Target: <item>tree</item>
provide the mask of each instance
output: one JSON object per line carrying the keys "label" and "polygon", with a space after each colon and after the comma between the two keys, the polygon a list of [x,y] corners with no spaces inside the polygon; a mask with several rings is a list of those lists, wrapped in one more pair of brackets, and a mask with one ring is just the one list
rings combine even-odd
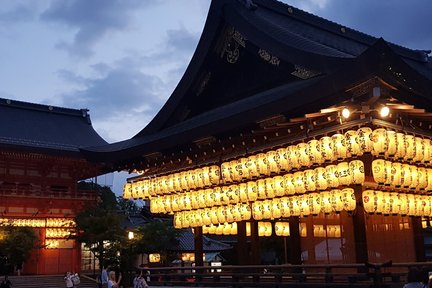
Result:
{"label": "tree", "polygon": [[[29,256],[33,249],[42,248],[41,243],[38,242],[38,237],[35,230],[29,227],[16,227],[11,225],[7,226],[0,227],[0,255],[3,260],[2,266],[10,266],[10,268],[14,268],[21,269],[22,265]],[[12,272],[10,271],[2,271],[5,272]],[[1,267],[4,269],[6,267]]]}
{"label": "tree", "polygon": [[178,243],[179,230],[174,229],[174,228],[170,222],[162,220],[156,220],[146,224],[138,229],[135,244],[135,248],[136,252],[141,253],[160,253],[162,260],[169,261],[171,256],[169,252],[172,251],[172,247],[177,245]]}
{"label": "tree", "polygon": [[102,265],[107,262],[112,265],[119,265],[119,257],[117,252],[120,251],[122,244],[125,240],[125,231],[122,226],[125,217],[119,211],[115,195],[109,187],[105,187],[92,183],[85,183],[79,182],[79,188],[83,190],[88,189],[99,191],[100,201],[95,205],[88,207],[76,216],[76,227],[77,231],[75,238],[80,242],[86,245],[99,261]]}
{"label": "tree", "polygon": [[135,215],[139,214],[141,209],[133,200],[125,199],[122,196],[118,196],[117,198],[117,202],[120,210],[127,215]]}

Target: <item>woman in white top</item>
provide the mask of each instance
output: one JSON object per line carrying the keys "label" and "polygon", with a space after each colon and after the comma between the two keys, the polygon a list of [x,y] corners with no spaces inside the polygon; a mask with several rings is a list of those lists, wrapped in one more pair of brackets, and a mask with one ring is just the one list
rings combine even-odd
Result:
{"label": "woman in white top", "polygon": [[108,284],[108,288],[119,288],[119,284],[121,280],[121,273],[117,282],[115,278],[116,277],[115,272],[116,271],[110,271],[109,274],[108,279],[109,277]]}
{"label": "woman in white top", "polygon": [[74,286],[72,281],[71,278],[71,273],[69,272],[67,272],[65,277],[64,278],[65,283],[67,288],[73,288],[73,286]]}

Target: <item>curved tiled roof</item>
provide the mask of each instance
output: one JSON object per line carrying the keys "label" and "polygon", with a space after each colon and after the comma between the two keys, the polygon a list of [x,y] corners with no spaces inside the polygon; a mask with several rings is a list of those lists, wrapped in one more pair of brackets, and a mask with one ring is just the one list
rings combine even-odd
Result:
{"label": "curved tiled roof", "polygon": [[24,102],[0,98],[0,145],[21,149],[43,150],[52,152],[50,153],[61,152],[79,153],[81,148],[88,146],[106,145],[108,143],[99,136],[92,126],[88,110],[84,109],[79,110],[45,105]]}

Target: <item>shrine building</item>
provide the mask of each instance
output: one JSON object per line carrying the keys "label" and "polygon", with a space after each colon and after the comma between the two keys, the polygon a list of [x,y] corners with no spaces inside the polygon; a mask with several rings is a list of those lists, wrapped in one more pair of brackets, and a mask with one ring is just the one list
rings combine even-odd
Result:
{"label": "shrine building", "polygon": [[62,274],[68,271],[80,272],[83,267],[80,243],[67,238],[75,226],[74,216],[83,208],[96,203],[98,196],[95,191],[81,191],[77,189],[77,181],[100,175],[100,165],[91,163],[84,158],[79,149],[84,146],[105,145],[106,143],[93,129],[88,111],[63,108],[4,99],[0,100],[0,225],[8,225],[32,227],[36,230],[42,249],[35,249],[22,267],[22,274]]}
{"label": "shrine building", "polygon": [[237,234],[239,264],[259,264],[259,238],[275,235],[288,238],[285,263],[319,263],[412,262],[425,260],[422,228],[430,225],[429,219],[432,214],[432,67],[430,51],[410,49],[373,37],[273,0],[213,0],[201,38],[186,72],[164,106],[143,130],[129,140],[81,150],[90,161],[103,164],[106,170],[138,172],[139,176],[130,178],[124,187],[124,198],[149,199],[152,213],[171,214],[176,228],[194,228],[197,265],[202,264],[202,234]]}

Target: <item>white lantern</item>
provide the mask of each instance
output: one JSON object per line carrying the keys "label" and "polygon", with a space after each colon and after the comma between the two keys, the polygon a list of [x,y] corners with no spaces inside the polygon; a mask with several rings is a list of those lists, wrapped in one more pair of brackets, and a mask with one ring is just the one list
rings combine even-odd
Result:
{"label": "white lantern", "polygon": [[371,155],[379,156],[384,155],[387,149],[388,142],[387,141],[387,133],[386,129],[382,128],[380,128],[374,130],[371,135],[372,144],[373,148],[371,152],[373,154]]}
{"label": "white lantern", "polygon": [[258,190],[257,183],[254,181],[251,181],[247,182],[247,197],[249,202],[253,202],[257,200],[258,198]]}
{"label": "white lantern", "polygon": [[347,158],[347,146],[345,142],[345,138],[344,135],[340,134],[335,134],[331,136],[331,138],[333,143],[334,151],[333,149],[334,155],[334,157],[338,160],[342,160],[346,158]]}
{"label": "white lantern", "polygon": [[266,199],[273,198],[276,196],[276,192],[274,180],[273,178],[266,178],[265,181],[265,187],[266,187],[265,191],[266,195]]}
{"label": "white lantern", "polygon": [[353,184],[363,184],[365,179],[364,163],[360,160],[354,160],[348,163],[352,174],[353,180]]}
{"label": "white lantern", "polygon": [[345,137],[345,141],[347,148],[347,153],[349,157],[354,156],[360,156],[364,153],[363,152],[361,149],[359,144],[357,131],[353,130],[348,130],[350,131],[345,132],[344,137]]}
{"label": "white lantern", "polygon": [[268,151],[266,154],[267,158],[268,166],[271,174],[275,174],[280,172],[280,161],[279,156],[277,152],[272,150],[273,151]]}
{"label": "white lantern", "polygon": [[267,198],[266,187],[266,183],[265,179],[259,179],[255,182],[257,183],[258,199],[262,199],[262,200]]}
{"label": "white lantern", "polygon": [[418,167],[417,171],[418,181],[417,186],[417,190],[423,191],[426,189],[428,182],[427,176],[428,178],[428,176],[426,168],[422,167]]}
{"label": "white lantern", "polygon": [[374,200],[374,191],[372,190],[365,190],[364,192],[363,190],[362,196],[363,206],[366,212],[369,213],[374,213],[376,210],[376,206]]}
{"label": "white lantern", "polygon": [[371,139],[372,129],[368,127],[362,127],[357,130],[358,138],[358,140],[360,147],[363,152],[363,153],[370,152],[371,152],[373,148],[373,144]]}
{"label": "white lantern", "polygon": [[411,181],[410,189],[417,189],[419,183],[419,179],[418,170],[417,166],[411,166]]}
{"label": "white lantern", "polygon": [[252,155],[248,157],[248,166],[249,176],[252,178],[256,178],[260,176],[258,166],[258,160],[257,156],[253,155]]}
{"label": "white lantern", "polygon": [[343,205],[343,209],[347,211],[351,211],[355,210],[356,206],[356,201],[354,191],[352,188],[346,188],[342,190],[342,197]]}
{"label": "white lantern", "polygon": [[374,181],[381,185],[384,185],[386,179],[385,170],[385,160],[381,159],[377,159],[372,161],[372,170]]}
{"label": "white lantern", "polygon": [[308,153],[309,147],[306,143],[300,143],[296,145],[296,150],[298,158],[298,159],[300,166],[305,167],[307,167],[311,165],[309,155]]}
{"label": "white lantern", "polygon": [[308,197],[308,202],[310,213],[310,214],[314,215],[318,215],[321,211],[321,202],[322,204],[321,195],[318,193],[311,193],[305,196]]}
{"label": "white lantern", "polygon": [[320,139],[320,148],[322,155],[323,158],[325,162],[330,162],[335,160],[334,151],[333,153],[334,149],[333,142],[331,138],[327,136],[325,136]]}
{"label": "white lantern", "polygon": [[339,174],[338,182],[339,180],[339,185],[345,185],[345,186],[349,185],[353,183],[353,176],[349,166],[348,162],[339,162],[337,166],[338,176]]}
{"label": "white lantern", "polygon": [[272,178],[274,179],[273,180],[275,192],[275,196],[277,197],[281,197],[285,195],[285,180],[283,176],[276,176]]}
{"label": "white lantern", "polygon": [[306,192],[306,190],[304,180],[303,172],[299,171],[294,173],[294,182],[295,190],[297,194],[302,194]]}
{"label": "white lantern", "polygon": [[400,163],[395,162],[391,163],[391,176],[390,178],[391,186],[396,188],[400,188],[402,184],[402,164]]}
{"label": "white lantern", "polygon": [[397,148],[396,149],[395,159],[401,160],[405,158],[406,152],[406,147],[405,134],[403,133],[397,132],[399,133],[396,133]]}
{"label": "white lantern", "polygon": [[430,166],[430,164],[432,160],[432,147],[431,140],[426,138],[424,140],[423,138],[424,148],[424,156],[422,162],[424,164],[428,166]]}
{"label": "white lantern", "polygon": [[258,170],[260,174],[260,176],[270,175],[269,162],[268,164],[267,155],[264,153],[259,153],[258,155],[257,153],[258,166]]}
{"label": "white lantern", "polygon": [[311,164],[322,164],[324,161],[321,151],[320,145],[320,141],[315,139],[308,141],[308,152]]}
{"label": "white lantern", "polygon": [[332,193],[331,195],[330,191],[323,191],[325,192],[321,192],[321,211],[326,214],[333,212],[332,203]]}
{"label": "white lantern", "polygon": [[327,177],[326,177],[329,189],[330,188],[335,188],[339,186],[339,177],[338,170],[336,165],[329,165],[325,167],[327,173]]}
{"label": "white lantern", "polygon": [[408,188],[411,186],[412,180],[411,165],[407,164],[402,164],[402,170],[403,174],[402,185],[404,188]]}
{"label": "white lantern", "polygon": [[425,150],[424,140],[423,139],[419,137],[415,137],[415,157],[413,158],[413,162],[415,162],[419,163],[423,160],[424,156]]}
{"label": "white lantern", "polygon": [[328,186],[327,179],[327,172],[325,168],[321,167],[318,167],[314,169],[316,184],[316,189],[319,190],[326,190]]}
{"label": "white lantern", "polygon": [[272,216],[271,216],[273,219],[277,219],[281,218],[282,214],[281,213],[281,206],[280,199],[273,199],[271,202],[271,210]]}
{"label": "white lantern", "polygon": [[393,131],[387,130],[387,148],[384,154],[386,158],[394,157],[396,155],[397,149],[397,135],[395,131]]}
{"label": "white lantern", "polygon": [[288,156],[287,149],[285,148],[280,148],[276,150],[277,155],[278,153],[278,158],[280,162],[279,164],[280,166],[280,170],[283,171],[289,171],[290,169]]}
{"label": "white lantern", "polygon": [[315,171],[310,169],[303,171],[303,182],[305,186],[306,191],[315,191],[316,189],[316,184]]}
{"label": "white lantern", "polygon": [[297,149],[296,145],[292,145],[288,147],[287,148],[287,153],[288,157],[289,167],[296,169],[300,168],[301,166],[298,157]]}
{"label": "white lantern", "polygon": [[[282,177],[284,177],[285,185],[285,194],[288,195],[294,195],[295,193],[295,182],[293,174],[286,174]],[[432,183],[431,186],[432,188]]]}
{"label": "white lantern", "polygon": [[247,184],[248,183],[243,183],[239,184],[239,186],[240,202],[244,203],[248,202],[247,191],[248,193]]}
{"label": "white lantern", "polygon": [[416,150],[415,149],[415,137],[412,135],[407,135],[409,134],[405,135],[406,153],[404,159],[407,161],[411,161],[414,159]]}

